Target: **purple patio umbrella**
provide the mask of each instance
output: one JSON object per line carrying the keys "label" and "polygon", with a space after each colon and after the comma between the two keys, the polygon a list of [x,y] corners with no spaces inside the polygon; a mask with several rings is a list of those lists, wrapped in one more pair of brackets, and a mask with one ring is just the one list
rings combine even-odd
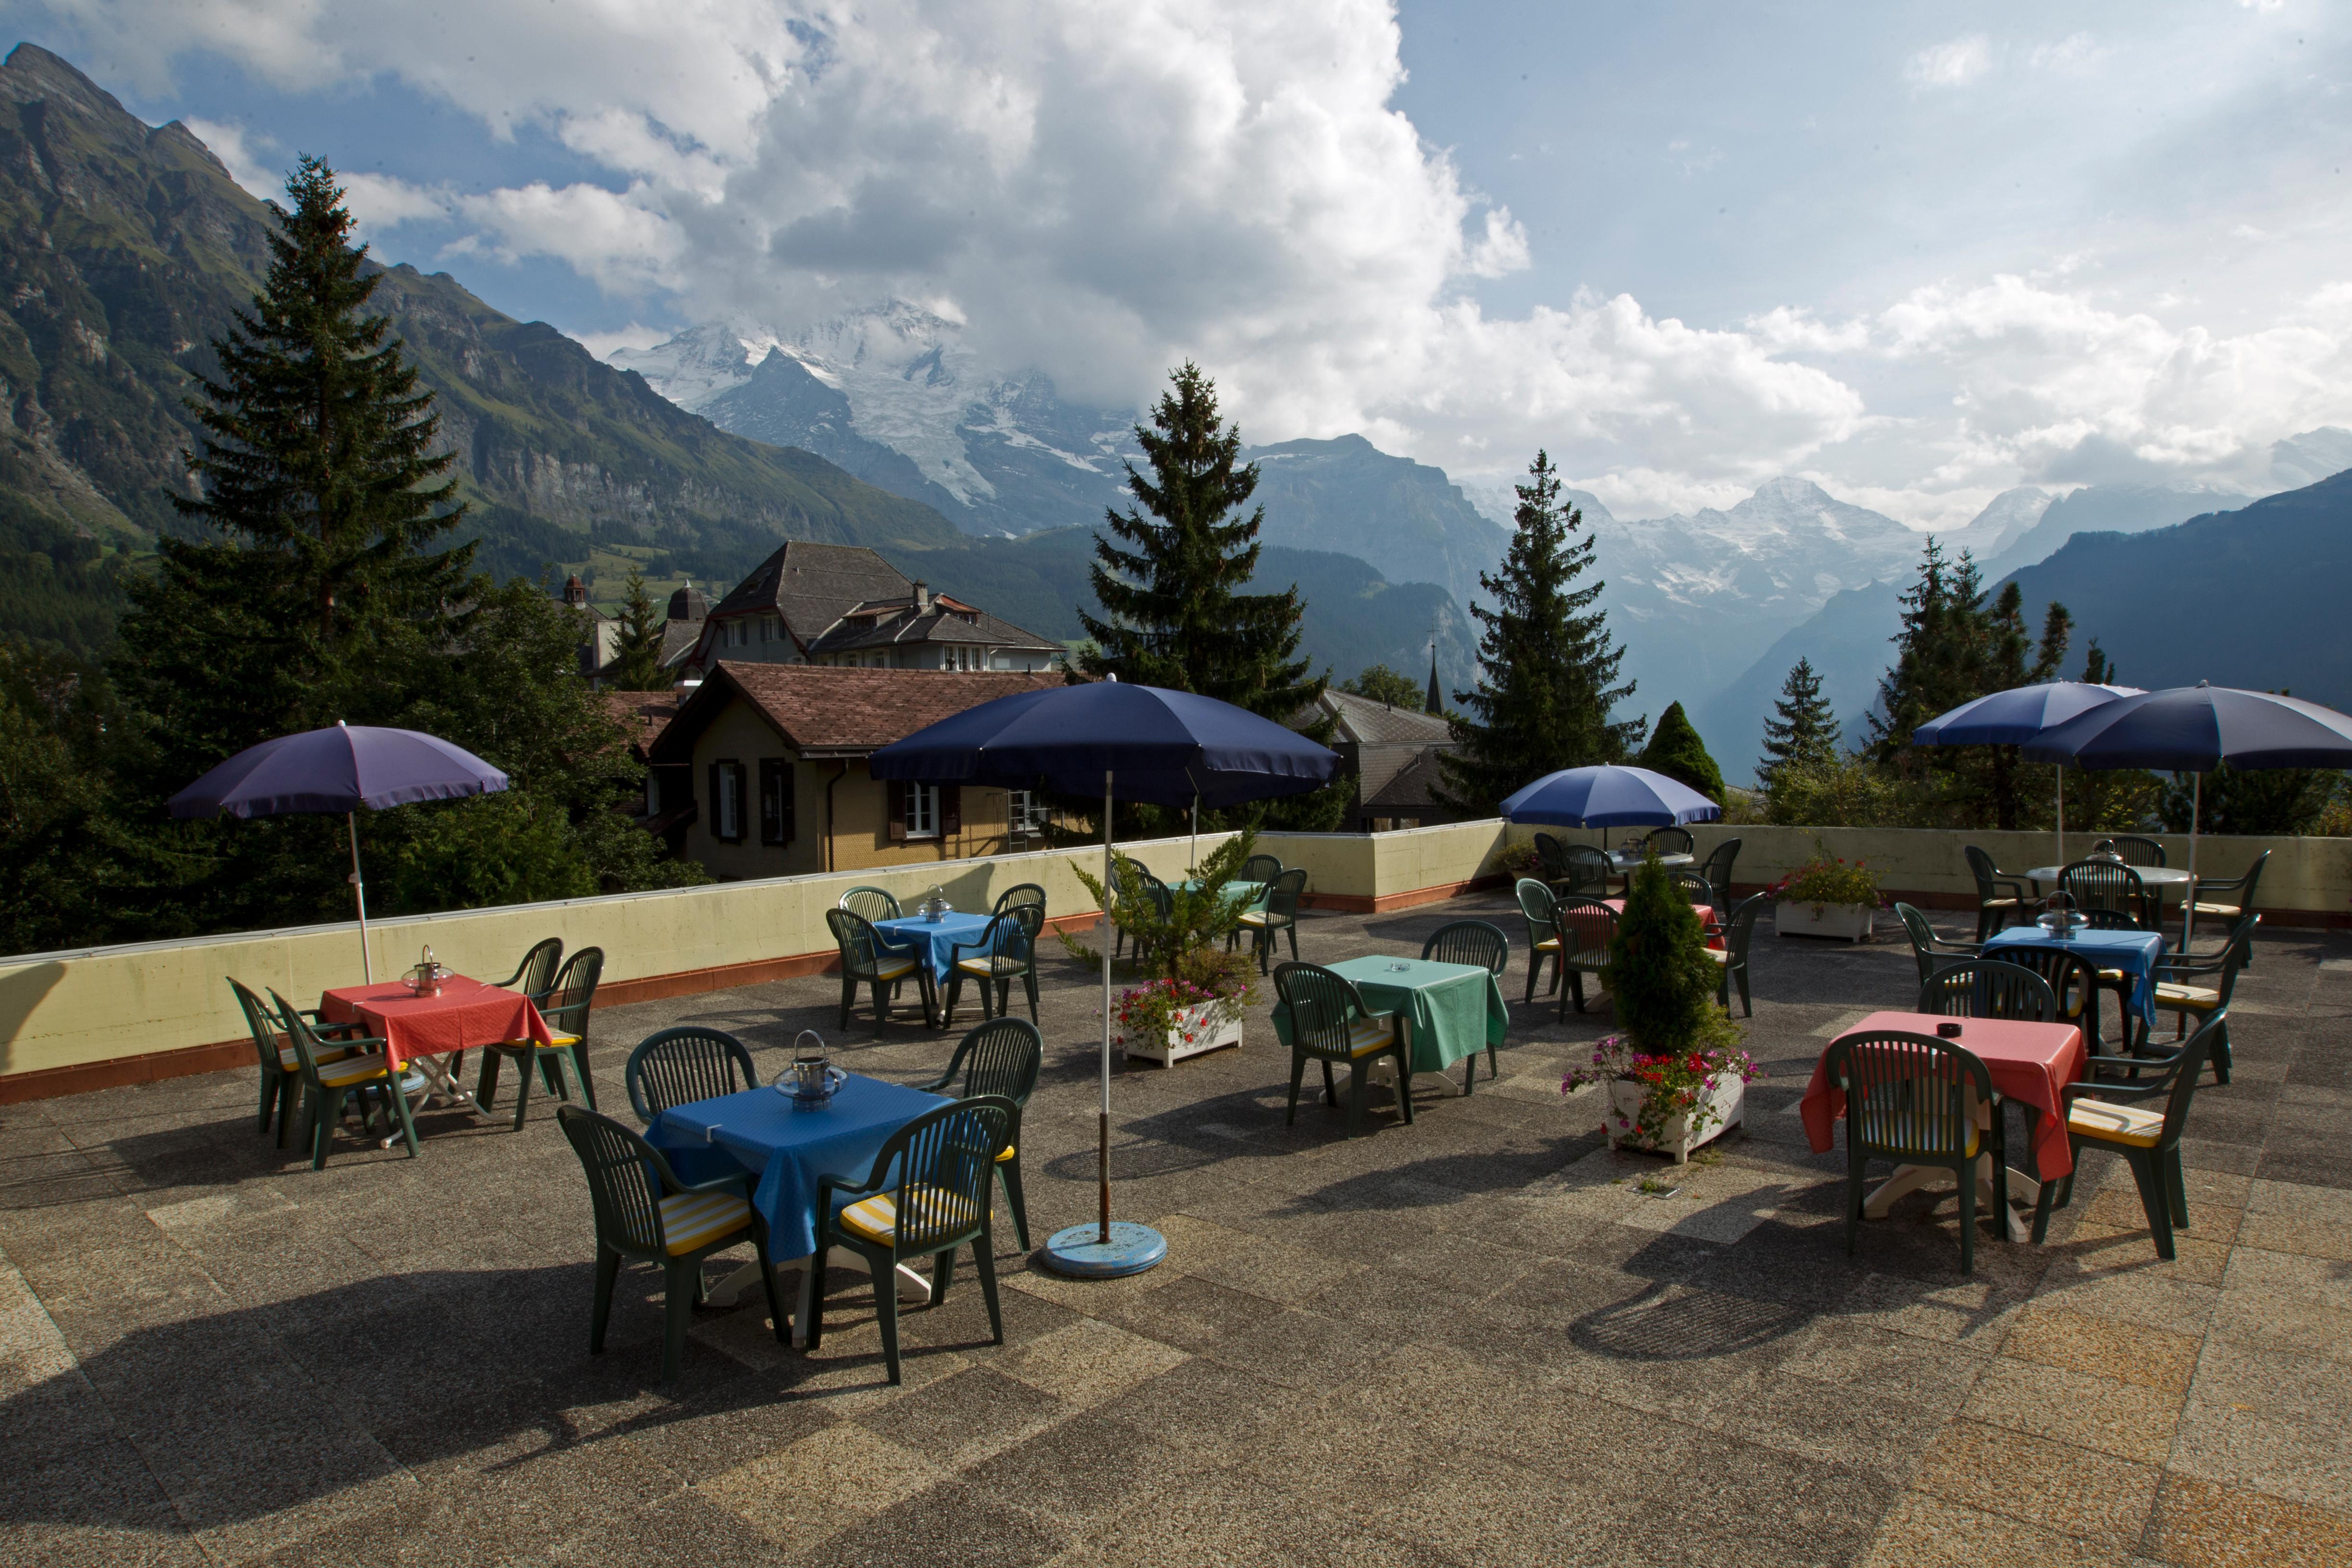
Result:
{"label": "purple patio umbrella", "polygon": [[372,984],[363,884],[356,837],[355,811],[362,806],[374,809],[504,791],[509,777],[461,748],[426,733],[399,729],[348,726],[340,722],[336,726],[275,738],[233,755],[171,798],[169,808],[174,818],[192,819],[224,815],[243,818],[286,814],[343,814],[347,820],[362,955],[363,976]]}
{"label": "purple patio umbrella", "polygon": [[[1913,732],[1913,742],[1921,745],[2026,744],[2059,724],[2126,696],[2140,695],[2142,689],[2056,680],[1996,692],[1964,704],[1920,725]],[[2056,792],[2057,864],[2064,865],[2063,763],[2057,767]]]}
{"label": "purple patio umbrella", "polygon": [[2146,692],[2097,707],[2046,732],[2023,749],[2026,759],[2094,769],[2141,768],[2191,773],[2194,778],[2182,952],[2189,947],[2197,900],[2195,870],[2202,776],[2223,762],[2237,769],[2352,768],[2352,717],[2308,701],[2268,692],[2214,687],[2201,681],[2198,686]]}

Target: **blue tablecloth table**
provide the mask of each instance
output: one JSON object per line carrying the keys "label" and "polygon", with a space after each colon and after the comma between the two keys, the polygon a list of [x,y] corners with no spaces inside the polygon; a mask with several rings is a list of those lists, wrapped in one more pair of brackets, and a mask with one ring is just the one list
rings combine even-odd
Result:
{"label": "blue tablecloth table", "polygon": [[992,918],[986,913],[950,912],[932,922],[917,914],[874,922],[886,941],[916,949],[928,954],[935,979],[943,984],[950,971],[951,948],[958,943],[975,943]]}
{"label": "blue tablecloth table", "polygon": [[[1495,975],[1482,966],[1370,954],[1328,966],[1354,984],[1371,1013],[1397,1013],[1406,1027],[1409,1059],[1415,1073],[1442,1073],[1452,1065],[1491,1046],[1500,1047],[1507,1036],[1508,1012]],[[1286,1047],[1290,1041],[1287,1009],[1277,1002],[1272,1018],[1277,1036]]]}
{"label": "blue tablecloth table", "polygon": [[2079,930],[2062,939],[2034,924],[2008,927],[1992,934],[1983,946],[1989,954],[2000,948],[2022,947],[2066,951],[2086,959],[2095,968],[2124,971],[2131,979],[2131,989],[2124,1003],[2126,1008],[2137,1016],[2146,1028],[2155,1024],[2154,970],[2166,951],[2162,934],[2147,931]]}
{"label": "blue tablecloth table", "polygon": [[[698,1182],[740,1170],[756,1177],[751,1200],[769,1225],[771,1259],[781,1268],[805,1259],[814,1251],[816,1184],[826,1174],[865,1180],[881,1146],[902,1126],[948,1100],[936,1095],[852,1073],[831,1100],[820,1106],[800,1106],[768,1086],[671,1108],[657,1116],[645,1136],[667,1156],[682,1181]],[[711,1300],[727,1305],[746,1284],[757,1284],[756,1262],[711,1289]],[[900,1293],[928,1297],[928,1282],[901,1268]],[[836,1262],[859,1267],[855,1254],[836,1250]],[[795,1324],[793,1341],[801,1342],[801,1329]]]}

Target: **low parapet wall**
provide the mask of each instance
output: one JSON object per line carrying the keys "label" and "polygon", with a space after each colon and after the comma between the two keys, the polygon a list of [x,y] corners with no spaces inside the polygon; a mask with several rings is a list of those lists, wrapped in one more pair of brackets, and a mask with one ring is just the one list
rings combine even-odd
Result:
{"label": "low parapet wall", "polygon": [[[371,921],[370,955],[378,979],[398,976],[431,944],[438,960],[461,973],[492,980],[508,974],[530,943],[555,934],[570,952],[594,945],[607,955],[601,997],[614,1002],[646,1000],[832,970],[838,958],[824,916],[851,887],[881,887],[909,906],[937,884],[958,909],[987,909],[1006,888],[1031,881],[1044,886],[1055,925],[1092,924],[1100,912],[1075,869],[1098,873],[1100,849],[1074,847],[898,868],[869,869]],[[0,958],[0,1103],[238,1066],[252,1060],[252,1047],[225,976],[309,1003],[328,987],[353,984],[361,974],[355,922]],[[1488,821],[1381,835],[1262,834],[1261,847],[1307,871],[1311,904],[1371,910],[1445,897],[1494,873],[1505,825]],[[1120,847],[1162,878],[1181,878],[1196,847],[1189,837]],[[1196,846],[1204,854],[1226,836],[1204,833]]]}

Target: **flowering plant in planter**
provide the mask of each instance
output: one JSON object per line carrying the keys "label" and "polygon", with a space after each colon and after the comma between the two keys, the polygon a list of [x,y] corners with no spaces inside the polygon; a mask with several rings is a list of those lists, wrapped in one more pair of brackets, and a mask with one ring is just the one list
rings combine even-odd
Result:
{"label": "flowering plant in planter", "polygon": [[1735,1075],[1744,1086],[1763,1071],[1747,1052],[1737,1045],[1711,1045],[1679,1053],[1645,1053],[1622,1036],[1610,1036],[1598,1043],[1590,1066],[1573,1067],[1562,1079],[1563,1094],[1590,1084],[1624,1081],[1643,1090],[1639,1108],[1631,1114],[1613,1105],[1608,1113],[1621,1129],[1651,1144],[1672,1142],[1667,1124],[1679,1116],[1686,1142],[1699,1144],[1722,1116],[1722,1107],[1713,1090],[1720,1080]]}
{"label": "flowering plant in planter", "polygon": [[1774,900],[1811,905],[1817,912],[1826,907],[1881,906],[1880,876],[1864,860],[1850,861],[1830,855],[1826,845],[1816,837],[1814,857],[1765,889]]}
{"label": "flowering plant in planter", "polygon": [[1228,1002],[1202,985],[1182,980],[1157,979],[1119,993],[1113,1006],[1114,1039],[1122,1046],[1149,1043],[1156,1047],[1174,1035],[1176,1045],[1190,1047],[1213,1030],[1210,1014]]}

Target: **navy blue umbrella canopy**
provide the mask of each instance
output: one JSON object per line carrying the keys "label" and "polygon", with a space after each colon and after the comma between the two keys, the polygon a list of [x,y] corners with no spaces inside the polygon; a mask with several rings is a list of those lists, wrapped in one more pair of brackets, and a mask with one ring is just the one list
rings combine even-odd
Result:
{"label": "navy blue umbrella canopy", "polygon": [[2026,759],[2097,770],[2137,768],[2202,773],[2225,762],[2236,769],[2352,768],[2352,718],[2312,702],[2276,694],[2200,684],[2128,696],[2088,711],[2045,733],[2023,749]]}
{"label": "navy blue umbrella canopy", "polygon": [[1956,708],[1916,728],[1911,739],[1919,745],[2022,744],[2037,740],[2042,733],[2087,711],[2141,692],[2140,689],[2084,682],[2053,681],[1995,692]]}
{"label": "navy blue umbrella canopy", "polygon": [[1210,697],[1140,685],[1105,681],[1015,694],[967,710],[872,753],[871,776],[887,780],[1045,788],[1056,794],[1086,795],[1103,791],[1108,772],[1117,798],[1165,805],[1227,805],[1308,791],[1328,783],[1340,759],[1330,750],[1277,723]]}
{"label": "navy blue umbrella canopy", "polygon": [[501,791],[508,787],[508,775],[451,742],[412,730],[339,725],[276,738],[237,752],[171,798],[170,814],[181,819],[228,815],[243,818],[284,814],[340,814]]}
{"label": "navy blue umbrella canopy", "polygon": [[1501,803],[1501,815],[1513,823],[1597,828],[1633,826],[1667,826],[1719,820],[1721,806],[1677,781],[1651,770],[1633,766],[1594,765],[1551,773],[1521,788]]}

